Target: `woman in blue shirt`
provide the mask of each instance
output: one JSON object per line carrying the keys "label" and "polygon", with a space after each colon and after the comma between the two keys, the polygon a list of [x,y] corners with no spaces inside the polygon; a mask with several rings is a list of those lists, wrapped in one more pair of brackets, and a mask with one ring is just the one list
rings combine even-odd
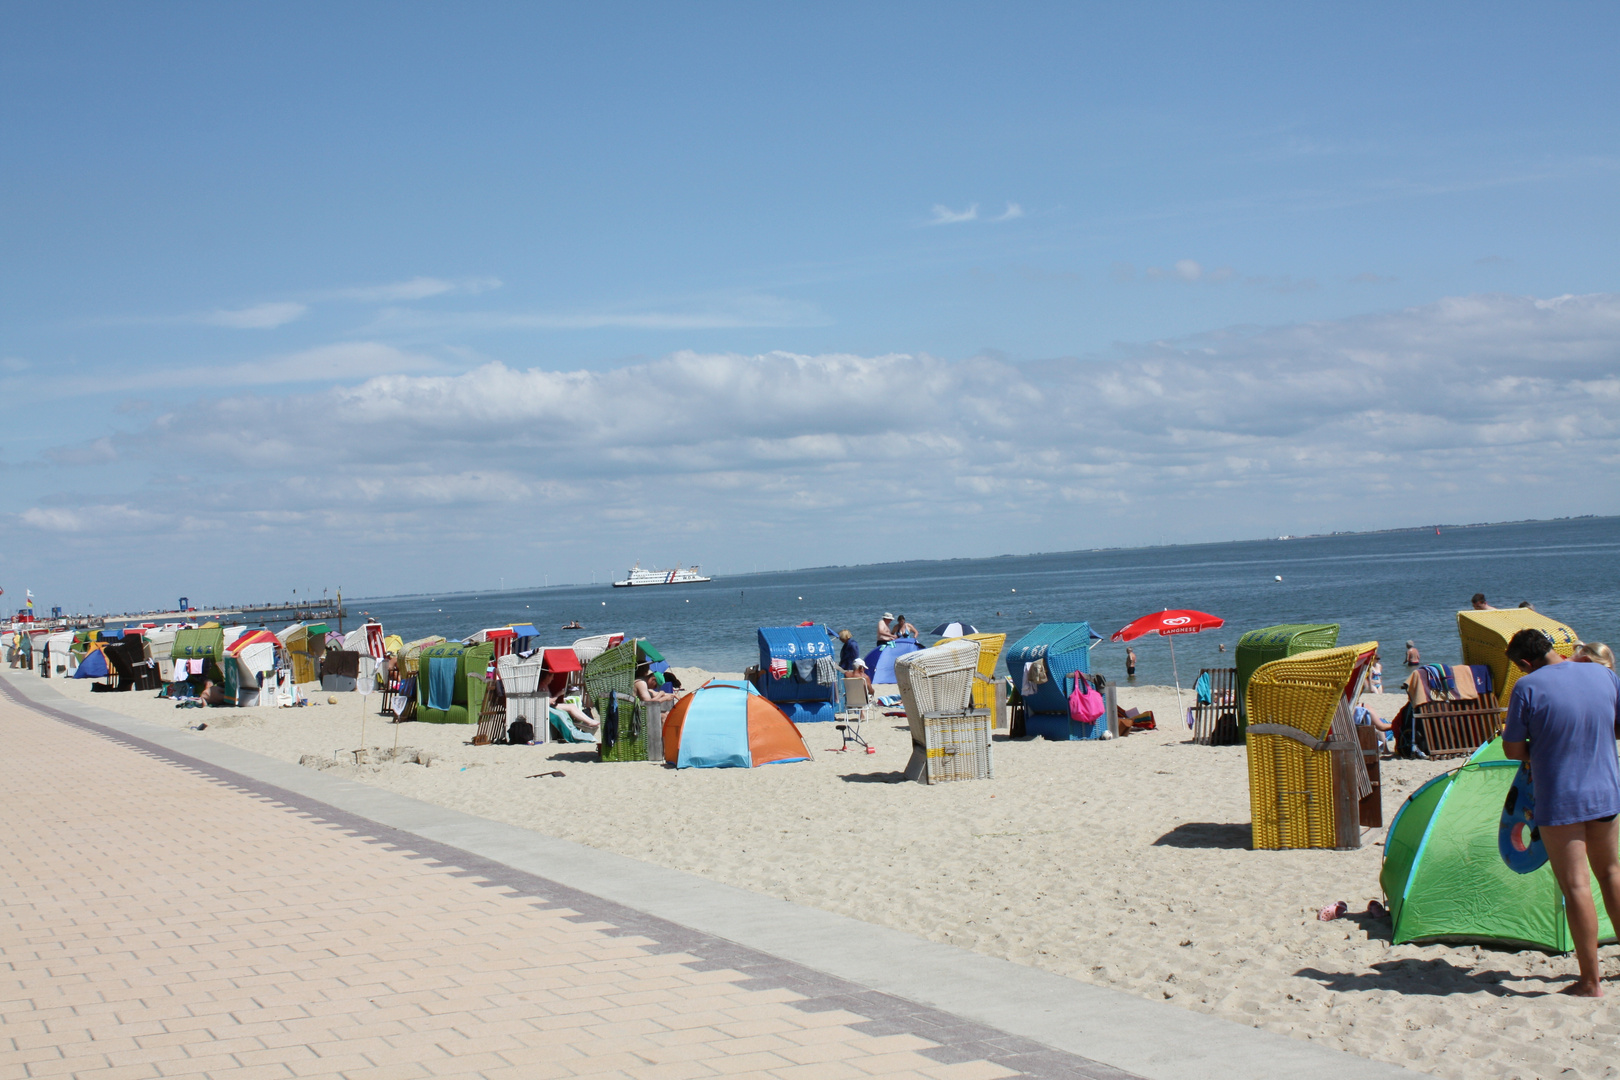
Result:
{"label": "woman in blue shirt", "polygon": [[1612,926],[1620,930],[1620,767],[1615,741],[1620,735],[1620,678],[1600,664],[1566,663],[1545,633],[1527,628],[1514,635],[1505,654],[1524,674],[1514,685],[1503,735],[1503,750],[1508,758],[1530,762],[1538,829],[1565,900],[1566,913],[1579,967],[1579,979],[1560,993],[1601,998],[1597,940],[1598,920],[1589,880],[1597,879]]}

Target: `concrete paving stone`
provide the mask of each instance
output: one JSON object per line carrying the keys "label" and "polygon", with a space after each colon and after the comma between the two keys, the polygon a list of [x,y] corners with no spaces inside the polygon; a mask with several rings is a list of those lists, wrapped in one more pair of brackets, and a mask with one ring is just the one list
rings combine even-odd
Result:
{"label": "concrete paving stone", "polygon": [[784,1080],[864,1080],[873,1074],[858,1071],[848,1063],[840,1061],[787,1066],[768,1070],[767,1075]]}
{"label": "concrete paving stone", "polygon": [[650,1063],[623,1070],[637,1080],[694,1080],[701,1077],[713,1077],[719,1075],[716,1070],[699,1061],[681,1061],[662,1063]]}
{"label": "concrete paving stone", "polygon": [[419,1080],[432,1075],[418,1063],[407,1061],[373,1065],[346,1070],[339,1074],[345,1080]]}
{"label": "concrete paving stone", "polygon": [[736,1076],[762,1074],[772,1069],[791,1067],[798,1064],[772,1051],[760,1050],[747,1053],[743,1053],[709,1059],[707,1064],[720,1074]]}
{"label": "concrete paving stone", "polygon": [[848,1059],[848,1064],[864,1075],[879,1076],[895,1071],[918,1070],[935,1067],[940,1063],[912,1051],[897,1051],[888,1053]]}
{"label": "concrete paving stone", "polygon": [[977,1060],[919,1070],[936,1080],[1001,1080],[1005,1077],[1016,1075],[1012,1069],[986,1060]]}
{"label": "concrete paving stone", "polygon": [[94,1074],[96,1080],[145,1080],[159,1076],[158,1071],[152,1063],[132,1063],[96,1070]]}

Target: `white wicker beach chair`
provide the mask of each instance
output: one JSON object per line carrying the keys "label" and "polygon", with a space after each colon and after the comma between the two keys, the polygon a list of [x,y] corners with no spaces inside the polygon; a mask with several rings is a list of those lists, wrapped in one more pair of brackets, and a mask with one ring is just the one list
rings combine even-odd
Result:
{"label": "white wicker beach chair", "polygon": [[533,725],[535,743],[546,743],[550,738],[549,703],[547,695],[540,691],[540,682],[544,664],[542,653],[524,660],[510,654],[497,658],[497,668],[506,696],[506,722],[508,731],[512,723],[521,718]]}
{"label": "white wicker beach chair", "polygon": [[895,661],[896,675],[913,740],[913,756],[905,771],[908,778],[932,784],[951,780],[989,778],[993,773],[990,709],[973,709],[972,697],[980,650],[979,642],[961,638],[910,654]]}

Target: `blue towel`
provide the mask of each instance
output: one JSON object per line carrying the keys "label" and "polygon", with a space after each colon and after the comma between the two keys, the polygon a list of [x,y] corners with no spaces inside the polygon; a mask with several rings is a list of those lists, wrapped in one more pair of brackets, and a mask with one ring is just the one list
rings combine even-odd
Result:
{"label": "blue towel", "polygon": [[1205,670],[1200,676],[1195,685],[1196,700],[1200,704],[1210,704],[1212,699],[1211,678],[1209,673]]}
{"label": "blue towel", "polygon": [[444,712],[450,709],[453,703],[456,673],[458,665],[458,657],[429,657],[429,690],[427,708]]}

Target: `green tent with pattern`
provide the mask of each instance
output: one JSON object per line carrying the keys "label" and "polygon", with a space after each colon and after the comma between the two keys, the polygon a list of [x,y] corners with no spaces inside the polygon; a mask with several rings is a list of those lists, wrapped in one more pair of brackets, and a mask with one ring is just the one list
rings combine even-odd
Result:
{"label": "green tent with pattern", "polygon": [[[1505,758],[1499,738],[1481,747],[1462,767],[1432,779],[1406,799],[1388,830],[1380,883],[1388,900],[1394,945],[1414,941],[1474,941],[1567,952],[1572,948],[1562,897],[1549,864],[1525,876],[1510,870],[1499,855],[1497,838],[1502,805],[1520,763]],[[1600,940],[1616,940],[1593,880],[1592,888],[1598,911]]]}

